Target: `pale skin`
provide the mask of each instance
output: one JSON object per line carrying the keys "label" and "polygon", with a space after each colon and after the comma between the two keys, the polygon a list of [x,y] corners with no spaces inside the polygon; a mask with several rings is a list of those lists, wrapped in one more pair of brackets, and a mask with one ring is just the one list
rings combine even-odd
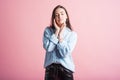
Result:
{"label": "pale skin", "polygon": [[67,15],[64,9],[60,8],[58,8],[57,10],[56,8],[55,15],[54,23],[55,29],[55,34],[59,41],[60,42],[64,41],[63,40],[62,33],[63,33],[66,26],[66,23]]}

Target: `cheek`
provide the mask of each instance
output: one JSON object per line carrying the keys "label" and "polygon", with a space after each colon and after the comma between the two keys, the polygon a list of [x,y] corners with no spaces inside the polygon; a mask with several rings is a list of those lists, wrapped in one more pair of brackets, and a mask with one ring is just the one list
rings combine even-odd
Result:
{"label": "cheek", "polygon": [[68,20],[67,19],[67,17],[64,17],[64,21]]}
{"label": "cheek", "polygon": [[55,17],[55,20],[58,21],[58,19],[59,18]]}
{"label": "cheek", "polygon": [[65,21],[67,18],[66,14],[64,17]]}

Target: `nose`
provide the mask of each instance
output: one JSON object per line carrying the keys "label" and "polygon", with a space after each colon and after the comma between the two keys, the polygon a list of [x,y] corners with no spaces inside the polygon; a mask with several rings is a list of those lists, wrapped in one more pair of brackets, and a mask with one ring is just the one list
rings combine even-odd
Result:
{"label": "nose", "polygon": [[61,17],[60,13],[58,16],[59,20]]}

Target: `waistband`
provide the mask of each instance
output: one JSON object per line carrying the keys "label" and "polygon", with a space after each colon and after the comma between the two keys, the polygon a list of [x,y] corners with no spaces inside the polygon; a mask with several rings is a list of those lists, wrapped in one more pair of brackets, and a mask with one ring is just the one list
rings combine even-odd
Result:
{"label": "waistband", "polygon": [[66,68],[60,64],[56,63],[52,63],[52,64],[46,67],[46,69],[49,69],[47,70],[52,69],[59,69],[63,71],[69,72],[70,73],[74,73],[72,71]]}

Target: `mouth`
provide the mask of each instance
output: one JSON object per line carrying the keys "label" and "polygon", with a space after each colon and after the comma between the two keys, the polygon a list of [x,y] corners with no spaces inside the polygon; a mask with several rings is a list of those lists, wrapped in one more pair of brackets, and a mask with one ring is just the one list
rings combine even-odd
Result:
{"label": "mouth", "polygon": [[63,22],[64,20],[63,19],[59,19],[58,22]]}

